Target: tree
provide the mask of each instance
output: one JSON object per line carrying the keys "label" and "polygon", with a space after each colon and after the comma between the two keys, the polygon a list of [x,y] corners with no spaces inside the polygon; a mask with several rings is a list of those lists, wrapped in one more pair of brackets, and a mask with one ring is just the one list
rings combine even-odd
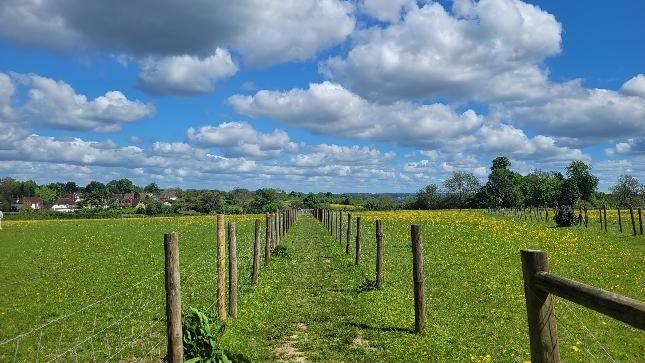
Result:
{"label": "tree", "polygon": [[506,157],[502,156],[500,157],[496,157],[492,162],[491,172],[492,171],[501,169],[503,170],[507,170],[510,168],[511,164],[510,160]]}
{"label": "tree", "polygon": [[223,213],[225,205],[225,200],[221,193],[213,191],[207,191],[202,193],[199,199],[200,203],[196,210],[202,213]]}
{"label": "tree", "polygon": [[591,174],[591,167],[582,161],[577,160],[570,163],[567,169],[567,177],[573,181],[577,188],[581,199],[585,201],[590,201],[596,190],[599,182],[598,178]]}
{"label": "tree", "polygon": [[144,191],[150,193],[156,193],[160,192],[160,189],[156,183],[151,183],[144,187]]}
{"label": "tree", "polygon": [[280,209],[280,203],[278,197],[278,192],[276,189],[267,188],[263,189],[256,190],[254,197],[249,206],[249,211],[252,213],[257,213],[274,212]]}
{"label": "tree", "polygon": [[320,208],[322,204],[318,195],[312,193],[308,193],[303,199],[302,202],[302,206],[303,208],[312,209]]}
{"label": "tree", "polygon": [[31,197],[35,196],[35,191],[38,186],[35,182],[31,180],[26,180],[28,181],[20,182],[20,186],[18,191],[18,195],[21,197],[25,197],[26,196]]}
{"label": "tree", "polygon": [[565,179],[560,187],[560,191],[558,197],[558,206],[565,206],[572,207],[580,197],[580,194],[575,180],[569,179]]}
{"label": "tree", "polygon": [[492,161],[491,173],[489,176],[487,184],[483,187],[489,206],[498,207],[515,207],[523,204],[523,196],[521,187],[522,181],[521,175],[510,170],[511,163],[507,157],[498,157]]}
{"label": "tree", "polygon": [[103,206],[105,203],[109,194],[107,188],[104,184],[97,181],[92,181],[82,190],[82,196],[84,204],[95,207]]}
{"label": "tree", "polygon": [[560,173],[556,172],[544,172],[536,170],[524,176],[522,187],[524,199],[526,205],[534,207],[555,206],[560,192],[560,187],[564,180],[564,176]]}
{"label": "tree", "polygon": [[642,193],[642,187],[638,179],[630,175],[621,175],[618,180],[616,184],[610,188],[611,191],[618,202],[620,206],[633,207],[640,203],[640,196],[638,195]]}
{"label": "tree", "polygon": [[457,195],[458,199],[459,206],[462,207],[464,203],[464,199],[469,196],[473,195],[480,187],[480,183],[476,176],[472,173],[468,172],[463,172],[454,172],[451,178],[447,179],[444,183],[444,186],[449,192]]}
{"label": "tree", "polygon": [[437,185],[431,184],[425,187],[417,192],[416,197],[415,205],[419,208],[426,209],[436,209],[440,207],[441,201],[441,197]]}
{"label": "tree", "polygon": [[48,186],[42,186],[37,188],[36,189],[36,196],[38,196],[43,202],[45,206],[49,206],[50,205],[56,200],[58,196],[56,190],[53,189]]}
{"label": "tree", "polygon": [[64,193],[67,194],[73,194],[78,192],[79,190],[79,188],[75,182],[71,181],[69,182],[67,182],[64,187]]}
{"label": "tree", "polygon": [[114,180],[110,181],[106,186],[107,186],[109,193],[113,194],[120,195],[133,192],[135,190],[135,186],[133,182],[126,178],[122,178],[124,179]]}

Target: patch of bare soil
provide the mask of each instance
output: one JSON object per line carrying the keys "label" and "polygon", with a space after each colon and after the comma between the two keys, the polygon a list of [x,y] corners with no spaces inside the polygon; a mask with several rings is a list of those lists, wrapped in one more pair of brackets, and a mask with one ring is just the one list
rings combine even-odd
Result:
{"label": "patch of bare soil", "polygon": [[274,353],[277,359],[276,362],[287,363],[307,363],[308,361],[304,353],[299,350],[297,345],[302,338],[306,337],[307,326],[302,323],[296,324],[294,334],[286,338],[281,345],[274,349]]}

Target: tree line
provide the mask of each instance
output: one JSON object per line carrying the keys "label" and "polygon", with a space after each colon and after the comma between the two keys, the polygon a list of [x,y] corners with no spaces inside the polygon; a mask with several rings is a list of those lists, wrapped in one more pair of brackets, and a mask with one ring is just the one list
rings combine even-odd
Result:
{"label": "tree line", "polygon": [[370,194],[364,193],[349,193],[335,194],[328,192],[314,193],[286,192],[279,189],[265,188],[254,191],[238,188],[228,191],[201,189],[170,188],[177,196],[172,203],[162,203],[155,196],[162,191],[154,182],[142,187],[126,178],[113,180],[105,184],[94,180],[82,187],[71,181],[64,183],[59,182],[40,185],[31,180],[21,181],[10,178],[0,179],[0,210],[10,211],[12,201],[25,197],[39,197],[45,206],[49,206],[59,198],[73,196],[80,198],[79,205],[84,209],[121,209],[118,202],[126,193],[133,193],[146,207],[139,212],[153,215],[158,214],[197,213],[205,214],[218,213],[232,214],[273,212],[283,208],[336,208],[345,209],[358,208],[368,210],[424,209],[491,208],[557,207],[561,209],[585,207],[631,207],[645,204],[645,186],[637,179],[629,175],[621,175],[608,193],[597,191],[599,180],[593,173],[590,166],[582,161],[572,161],[563,172],[535,170],[524,176],[511,169],[511,160],[503,156],[493,159],[488,178],[483,185],[473,173],[460,171],[454,173],[441,184],[429,184],[415,194],[395,193]]}

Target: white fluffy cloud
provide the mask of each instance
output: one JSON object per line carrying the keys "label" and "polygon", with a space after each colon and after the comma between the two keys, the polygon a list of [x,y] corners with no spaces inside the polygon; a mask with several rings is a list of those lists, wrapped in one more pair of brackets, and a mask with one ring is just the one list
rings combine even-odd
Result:
{"label": "white fluffy cloud", "polygon": [[616,155],[639,154],[645,154],[645,138],[632,138],[622,142],[618,143],[614,146],[610,148],[606,149],[606,154],[610,156]]}
{"label": "white fluffy cloud", "polygon": [[482,0],[478,2],[461,1],[455,2],[452,14],[436,2],[431,2],[420,7],[414,3],[405,14],[403,20],[383,28],[376,26],[363,31],[356,35],[354,45],[346,55],[331,58],[321,64],[321,72],[330,79],[340,83],[365,97],[378,99],[443,98],[463,100],[507,100],[540,97],[548,84],[546,71],[538,66],[545,58],[560,53],[561,27],[555,17],[536,6],[517,0]]}
{"label": "white fluffy cloud", "polygon": [[645,75],[641,74],[640,73],[623,84],[621,90],[624,94],[636,96],[643,97],[645,98]]}
{"label": "white fluffy cloud", "polygon": [[287,133],[282,130],[275,130],[270,133],[262,133],[253,128],[250,124],[242,122],[229,122],[220,124],[217,126],[204,126],[197,129],[190,128],[187,133],[188,139],[194,142],[201,147],[217,147],[223,152],[225,156],[233,157],[237,157],[241,156],[259,158],[272,156],[276,156],[283,151],[292,152],[297,150],[298,146],[291,141]]}
{"label": "white fluffy cloud", "polygon": [[65,50],[81,47],[108,52],[125,52],[140,56],[145,55],[168,56],[185,54],[199,56],[208,56],[218,47],[232,48],[240,52],[249,63],[261,65],[311,58],[320,50],[342,42],[354,29],[353,6],[348,2],[336,0],[267,1],[261,0],[244,0],[236,1],[220,0],[191,2],[189,6],[182,2],[149,0],[122,2],[117,5],[111,2],[62,0],[41,1],[37,0],[7,0],[0,2],[0,37],[25,45],[42,45]]}
{"label": "white fluffy cloud", "polygon": [[578,86],[572,88],[567,92],[563,92],[558,96],[539,103],[520,105],[516,104],[496,106],[496,116],[522,126],[529,126],[539,131],[553,136],[574,137],[579,139],[606,140],[613,138],[635,136],[645,136],[645,99],[635,96],[630,96],[614,91],[603,89],[585,89]]}
{"label": "white fluffy cloud", "polygon": [[383,105],[369,102],[339,85],[328,82],[310,85],[308,89],[295,89],[283,92],[262,90],[251,96],[234,95],[228,99],[237,111],[247,115],[269,117],[295,125],[305,127],[318,134],[342,136],[382,141],[389,141],[403,145],[424,146],[456,146],[470,139],[469,134],[481,126],[483,119],[470,109],[460,114],[444,104],[418,105],[408,102],[400,102]]}
{"label": "white fluffy cloud", "polygon": [[224,49],[218,48],[213,54],[203,59],[196,56],[186,55],[157,58],[147,58],[140,62],[139,84],[144,91],[158,95],[177,94],[194,94],[207,93],[214,90],[216,81],[233,76],[237,71],[237,67],[233,61],[229,52]]}
{"label": "white fluffy cloud", "polygon": [[77,94],[71,86],[63,81],[57,81],[44,77],[32,74],[14,74],[13,77],[18,85],[27,88],[27,100],[13,111],[23,121],[50,126],[50,127],[71,130],[88,130],[100,132],[111,132],[118,131],[123,124],[137,121],[143,118],[151,116],[154,112],[154,107],[150,104],[129,100],[121,91],[110,91],[92,100],[81,94]]}

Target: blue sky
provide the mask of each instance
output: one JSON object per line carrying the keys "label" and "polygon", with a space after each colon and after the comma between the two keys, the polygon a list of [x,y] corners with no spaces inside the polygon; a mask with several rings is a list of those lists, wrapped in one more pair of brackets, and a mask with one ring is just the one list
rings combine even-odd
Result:
{"label": "blue sky", "polygon": [[511,157],[514,169],[524,174],[536,169],[561,171],[571,160],[580,159],[590,163],[604,190],[625,172],[645,181],[645,24],[640,18],[645,10],[643,1],[597,1],[593,2],[493,0],[425,1],[395,0],[306,0],[296,3],[259,1],[130,1],[117,6],[112,2],[10,0],[0,3],[0,175],[42,182],[74,180],[81,184],[127,177],[142,185],[152,181],[166,187],[226,189],[272,187],[301,191],[366,192],[412,192],[429,183],[439,183],[455,171],[471,171],[485,181],[491,159],[501,154]]}

